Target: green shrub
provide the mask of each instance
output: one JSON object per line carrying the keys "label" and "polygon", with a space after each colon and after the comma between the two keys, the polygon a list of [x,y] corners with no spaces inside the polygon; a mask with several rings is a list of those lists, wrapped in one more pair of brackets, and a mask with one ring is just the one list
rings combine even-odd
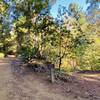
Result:
{"label": "green shrub", "polygon": [[0,53],[0,58],[4,58],[5,57],[4,53]]}
{"label": "green shrub", "polygon": [[37,48],[34,48],[24,47],[22,48],[20,53],[22,58],[24,62],[28,62],[30,60],[35,56],[37,52]]}

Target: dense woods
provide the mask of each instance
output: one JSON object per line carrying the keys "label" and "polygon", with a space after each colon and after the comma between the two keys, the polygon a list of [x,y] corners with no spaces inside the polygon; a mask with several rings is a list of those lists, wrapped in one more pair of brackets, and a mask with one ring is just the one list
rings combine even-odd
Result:
{"label": "dense woods", "polygon": [[0,0],[0,57],[1,57],[13,54],[17,56],[17,57],[21,57],[25,63],[27,63],[34,58],[44,60],[53,63],[56,67],[57,68],[64,71],[71,72],[81,70],[90,70],[94,71],[96,70],[100,70],[100,1],[98,0],[85,0],[88,5],[86,12],[76,3],[71,3],[68,8],[68,9],[64,6],[59,5],[58,13],[56,18],[55,18],[51,15],[50,11],[52,7],[56,2],[55,0],[19,0]]}

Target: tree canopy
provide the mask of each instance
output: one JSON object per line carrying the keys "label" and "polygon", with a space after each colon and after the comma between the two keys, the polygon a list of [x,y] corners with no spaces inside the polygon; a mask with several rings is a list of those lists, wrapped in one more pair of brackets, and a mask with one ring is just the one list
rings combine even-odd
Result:
{"label": "tree canopy", "polygon": [[0,52],[5,52],[5,56],[8,54],[16,54],[17,56],[21,56],[25,62],[27,62],[34,58],[40,59],[44,59],[47,61],[54,63],[57,68],[67,70],[73,71],[74,70],[87,70],[91,69],[92,70],[100,70],[100,39],[99,33],[100,31],[99,25],[100,27],[100,1],[98,0],[86,0],[86,1],[89,5],[86,12],[83,11],[80,6],[76,3],[71,3],[68,8],[67,10],[67,8],[63,6],[59,6],[57,18],[53,18],[50,13],[50,10],[53,4],[56,3],[56,0],[19,0],[0,0]]}

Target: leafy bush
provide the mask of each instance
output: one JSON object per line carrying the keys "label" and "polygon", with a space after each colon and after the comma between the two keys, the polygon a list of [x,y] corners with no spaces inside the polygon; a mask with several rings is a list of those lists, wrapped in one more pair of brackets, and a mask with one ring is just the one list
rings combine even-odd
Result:
{"label": "leafy bush", "polygon": [[0,58],[4,58],[5,54],[4,56],[4,53],[0,53]]}
{"label": "leafy bush", "polygon": [[37,52],[37,48],[33,47],[35,48],[24,47],[22,48],[20,53],[22,58],[24,62],[28,62],[30,60],[35,56]]}
{"label": "leafy bush", "polygon": [[9,55],[15,55],[17,51],[17,45],[15,45],[17,44],[13,45],[8,48],[7,47],[7,52],[5,52]]}

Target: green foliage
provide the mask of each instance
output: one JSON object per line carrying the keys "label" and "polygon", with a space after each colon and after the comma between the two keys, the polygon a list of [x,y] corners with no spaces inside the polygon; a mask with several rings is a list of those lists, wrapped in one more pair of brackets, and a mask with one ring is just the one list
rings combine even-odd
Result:
{"label": "green foliage", "polygon": [[[14,53],[18,53],[23,59],[26,62],[30,61],[31,59],[35,57],[39,58],[40,57],[45,58],[45,60],[54,63],[56,67],[62,70],[69,72],[77,70],[77,69],[82,70],[99,70],[100,68],[100,60],[99,56],[100,52],[100,46],[97,44],[100,44],[99,38],[100,28],[100,24],[98,20],[95,24],[95,25],[88,22],[86,14],[85,14],[79,6],[79,5],[74,3],[70,5],[68,11],[71,15],[66,15],[65,13],[60,11],[65,11],[65,10],[64,6],[63,9],[59,9],[58,14],[59,16],[57,24],[52,17],[50,15],[50,9],[48,9],[49,4],[49,0],[44,0],[46,1],[40,0],[23,0],[19,2],[19,0],[14,0],[12,1],[16,4],[16,8],[15,13],[19,15],[15,20],[13,24],[14,28],[10,31],[9,23],[8,22],[2,23],[4,22],[3,18],[0,17],[0,51],[4,52],[6,54],[5,55]],[[3,16],[8,18],[8,16],[6,13],[9,7],[1,2],[0,3],[0,10]],[[43,10],[47,10],[44,14]],[[6,11],[3,13],[4,9]]]}
{"label": "green foliage", "polygon": [[0,51],[0,58],[4,58],[5,57],[4,53],[1,53]]}
{"label": "green foliage", "polygon": [[23,60],[23,61],[27,62],[31,60],[36,54],[37,52],[37,48],[33,47],[35,48],[23,47],[20,52],[21,56]]}

